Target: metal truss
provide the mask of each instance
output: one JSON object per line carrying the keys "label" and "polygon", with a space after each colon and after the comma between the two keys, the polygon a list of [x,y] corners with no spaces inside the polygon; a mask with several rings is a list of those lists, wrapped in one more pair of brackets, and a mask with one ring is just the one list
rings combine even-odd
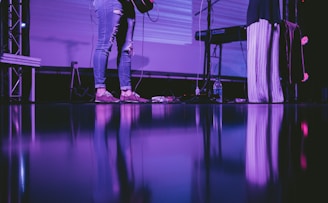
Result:
{"label": "metal truss", "polygon": [[[19,56],[22,55],[22,0],[9,0],[8,11],[8,46],[10,54]],[[19,64],[9,64],[8,75],[9,73],[9,98],[15,100],[20,101],[22,97],[22,66]]]}
{"label": "metal truss", "polygon": [[18,101],[18,102],[22,100],[22,91],[23,82],[22,84],[23,76],[23,67],[34,67],[31,69],[32,77],[31,86],[30,101],[34,102],[35,98],[35,67],[40,67],[41,59],[27,56],[23,56],[23,22],[22,16],[23,8],[23,0],[8,0],[8,32],[6,37],[8,38],[8,53],[3,53],[0,57],[0,63],[6,64],[8,68],[8,79],[9,99],[13,101]]}

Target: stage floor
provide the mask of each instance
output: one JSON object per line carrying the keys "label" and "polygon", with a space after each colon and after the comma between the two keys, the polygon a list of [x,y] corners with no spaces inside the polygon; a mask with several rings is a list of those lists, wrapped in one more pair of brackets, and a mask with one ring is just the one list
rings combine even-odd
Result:
{"label": "stage floor", "polygon": [[97,104],[85,102],[79,103],[60,103],[51,102],[30,104],[0,104],[1,157],[0,162],[1,179],[0,202],[7,203],[110,203],[204,203],[256,203],[327,202],[326,190],[327,174],[326,154],[327,150],[325,139],[328,131],[328,104],[317,103],[281,104],[251,104],[243,103],[207,104],[177,103],[137,104]]}

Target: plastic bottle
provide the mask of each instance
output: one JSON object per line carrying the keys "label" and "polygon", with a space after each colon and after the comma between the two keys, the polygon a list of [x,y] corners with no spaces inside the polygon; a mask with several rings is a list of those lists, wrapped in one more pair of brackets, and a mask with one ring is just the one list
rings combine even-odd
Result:
{"label": "plastic bottle", "polygon": [[221,79],[216,79],[213,84],[213,96],[216,102],[221,103],[223,102],[223,89],[222,84],[220,80]]}
{"label": "plastic bottle", "polygon": [[200,94],[200,90],[198,86],[196,86],[195,93],[196,96],[199,96]]}

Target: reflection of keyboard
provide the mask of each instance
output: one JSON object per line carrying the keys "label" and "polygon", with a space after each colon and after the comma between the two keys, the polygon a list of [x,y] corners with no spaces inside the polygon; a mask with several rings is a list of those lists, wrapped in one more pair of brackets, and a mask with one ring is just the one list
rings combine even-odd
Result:
{"label": "reflection of keyboard", "polygon": [[[242,41],[246,40],[246,26],[244,25],[240,25],[242,26],[236,26],[224,28],[211,29],[210,32],[211,38],[210,43],[213,44],[220,44],[227,43],[235,41]],[[205,41],[207,36],[207,30],[203,30],[201,31],[197,31],[195,34],[195,39],[198,40]]]}

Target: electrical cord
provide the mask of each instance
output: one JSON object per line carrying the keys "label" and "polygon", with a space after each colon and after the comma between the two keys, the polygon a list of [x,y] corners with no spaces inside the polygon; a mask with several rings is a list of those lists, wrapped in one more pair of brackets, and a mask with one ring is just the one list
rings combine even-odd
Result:
{"label": "electrical cord", "polygon": [[[145,14],[143,14],[142,31],[142,41],[141,54],[143,61],[144,59],[144,42],[145,42],[144,38],[145,34],[144,36],[145,28]],[[153,3],[156,8],[157,8],[156,11],[157,9],[157,14],[156,18],[152,18],[149,13],[150,12],[146,12],[147,15],[151,22],[157,22],[159,18],[159,9],[156,3],[155,2]],[[142,80],[144,72],[144,67],[142,67],[141,70],[141,74],[137,83],[136,82],[135,91],[136,91],[140,84]],[[143,62],[142,64],[144,64]]]}

